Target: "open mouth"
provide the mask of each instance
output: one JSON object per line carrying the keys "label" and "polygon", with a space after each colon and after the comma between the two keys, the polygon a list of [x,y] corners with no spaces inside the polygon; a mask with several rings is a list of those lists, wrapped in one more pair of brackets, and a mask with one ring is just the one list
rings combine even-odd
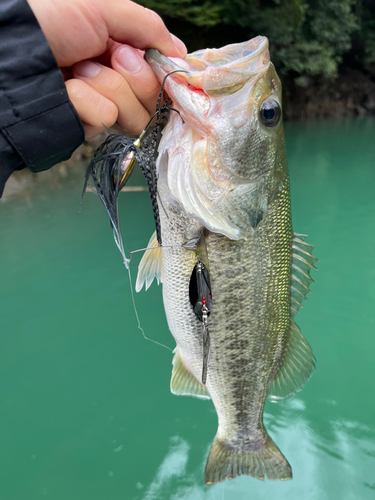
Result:
{"label": "open mouth", "polygon": [[[269,65],[268,41],[266,37],[258,36],[246,42],[228,45],[220,49],[208,49],[200,50],[188,55],[185,61],[166,57],[162,55],[155,49],[149,49],[144,56],[161,82],[169,72],[175,72],[170,80],[176,84],[192,86],[191,90],[202,90],[207,96],[214,97],[229,95],[242,88],[247,81],[267,69]],[[171,84],[166,83],[167,92]]]}

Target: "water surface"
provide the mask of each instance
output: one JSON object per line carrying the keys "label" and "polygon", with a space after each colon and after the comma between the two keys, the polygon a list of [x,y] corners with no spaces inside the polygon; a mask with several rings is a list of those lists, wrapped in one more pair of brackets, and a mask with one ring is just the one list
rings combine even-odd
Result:
{"label": "water surface", "polygon": [[[143,339],[138,327],[131,301],[128,277],[114,243],[103,207],[93,193],[86,196],[82,213],[78,213],[83,167],[73,172],[64,166],[9,184],[0,205],[1,327],[0,371],[0,500],[34,500],[48,498],[55,500],[231,500],[252,499],[297,500],[373,499],[375,495],[375,404],[374,397],[375,307],[375,167],[374,118],[345,121],[322,121],[286,124],[294,230],[309,235],[308,241],[316,246],[319,267],[310,296],[296,321],[314,349],[318,368],[304,390],[286,402],[266,405],[265,418],[266,427],[293,467],[294,481],[276,483],[244,477],[210,487],[204,486],[203,473],[208,450],[218,425],[212,402],[170,395],[171,352]],[[126,251],[144,247],[153,231],[153,221],[147,192],[121,193],[121,215]],[[153,285],[150,290],[136,295],[137,310],[146,335],[174,349],[174,343],[167,326],[159,287]],[[135,254],[131,269],[134,283],[139,254]],[[139,185],[139,176],[131,180]]]}

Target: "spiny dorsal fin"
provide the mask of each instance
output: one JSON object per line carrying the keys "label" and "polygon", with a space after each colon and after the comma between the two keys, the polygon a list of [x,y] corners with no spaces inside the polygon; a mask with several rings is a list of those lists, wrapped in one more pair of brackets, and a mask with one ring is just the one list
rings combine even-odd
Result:
{"label": "spiny dorsal fin", "polygon": [[310,272],[311,268],[317,269],[314,264],[319,260],[312,255],[312,251],[315,247],[305,242],[306,235],[294,233],[292,248],[293,248],[292,269],[291,292],[291,314],[292,318],[296,315],[301,307],[302,307],[301,302],[307,298],[306,295],[310,292],[309,287],[313,280],[310,276]]}
{"label": "spiny dorsal fin", "polygon": [[201,384],[188,370],[184,364],[177,350],[172,362],[173,366],[171,381],[170,386],[172,393],[178,395],[190,395],[198,398],[205,399],[210,399],[209,393],[206,387]]}
{"label": "spiny dorsal fin", "polygon": [[145,283],[145,291],[149,288],[153,281],[156,276],[158,284],[162,281],[161,277],[162,267],[162,247],[158,246],[156,231],[152,235],[147,247],[148,248],[159,247],[151,250],[146,250],[142,258],[138,267],[138,274],[135,287],[136,292],[139,292]]}
{"label": "spiny dorsal fin", "polygon": [[302,389],[309,379],[311,377],[316,361],[309,344],[302,334],[298,326],[291,319],[290,340],[282,365],[272,381],[269,388],[268,399],[273,402],[278,400],[287,398]]}

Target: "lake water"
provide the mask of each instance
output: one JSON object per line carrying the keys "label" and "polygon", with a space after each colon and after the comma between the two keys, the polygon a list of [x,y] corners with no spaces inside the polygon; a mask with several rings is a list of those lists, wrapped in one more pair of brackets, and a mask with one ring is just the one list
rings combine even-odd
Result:
{"label": "lake water", "polygon": [[[287,401],[276,404],[266,403],[265,426],[293,467],[293,482],[262,482],[247,476],[210,487],[204,486],[204,464],[218,425],[212,402],[174,396],[169,392],[172,352],[145,340],[138,328],[131,300],[128,276],[112,238],[105,210],[93,194],[86,195],[81,215],[78,210],[83,180],[83,166],[73,172],[64,166],[9,184],[0,207],[1,325],[0,380],[0,500],[155,500],[239,500],[243,499],[354,500],[375,499],[375,126],[375,119],[287,123],[286,130],[291,182],[294,231],[309,234],[308,241],[316,246],[319,272],[314,272],[313,291],[296,320],[317,357],[317,370],[302,392]],[[153,220],[147,192],[121,193],[120,206],[124,240],[127,251],[145,247],[153,230]],[[147,336],[174,349],[163,310],[160,287],[155,285],[135,297],[141,323]],[[135,255],[131,267],[133,283],[141,254]],[[131,183],[141,182],[138,173]]]}

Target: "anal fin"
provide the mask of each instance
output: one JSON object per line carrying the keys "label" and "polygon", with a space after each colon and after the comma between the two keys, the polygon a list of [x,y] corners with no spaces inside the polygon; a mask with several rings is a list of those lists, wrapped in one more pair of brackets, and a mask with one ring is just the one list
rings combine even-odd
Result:
{"label": "anal fin", "polygon": [[179,395],[188,395],[203,399],[210,399],[209,393],[206,387],[201,384],[188,370],[184,364],[177,350],[172,362],[173,366],[170,386],[172,394]]}
{"label": "anal fin", "polygon": [[298,326],[291,319],[290,336],[289,343],[282,365],[271,382],[268,394],[268,399],[273,402],[279,400],[288,398],[303,388],[311,376],[315,365],[316,361],[311,348],[309,344],[302,334]]}

